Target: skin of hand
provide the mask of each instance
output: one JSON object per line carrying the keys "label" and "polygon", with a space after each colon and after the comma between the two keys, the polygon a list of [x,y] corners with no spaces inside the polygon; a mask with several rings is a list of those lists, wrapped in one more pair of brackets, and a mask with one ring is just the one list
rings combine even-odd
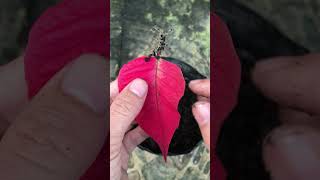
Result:
{"label": "skin of hand", "polygon": [[192,111],[195,118],[198,124],[205,144],[208,149],[210,150],[210,79],[205,79],[203,80],[194,80],[189,83],[189,87],[194,93],[198,95],[198,100],[193,106]]}
{"label": "skin of hand", "polygon": [[0,81],[2,85],[0,89],[0,122],[2,137],[0,143],[0,179],[13,180],[19,180],[23,179],[30,180],[78,180],[85,172],[94,160],[101,149],[106,139],[109,127],[105,118],[108,112],[107,93],[108,84],[107,81],[107,67],[105,58],[95,55],[83,55],[70,63],[53,77],[40,91],[31,101],[28,101],[27,94],[27,88],[24,76],[24,69],[23,58],[19,58],[11,63],[0,67]]}
{"label": "skin of hand", "polygon": [[125,88],[119,94],[118,84],[117,80],[113,81],[110,85],[110,98],[111,102],[110,111],[110,179],[115,180],[119,180],[128,179],[127,173],[129,156],[134,149],[148,137],[147,135],[139,126],[132,130],[130,130],[136,116],[138,115],[142,108],[148,91],[148,86],[146,82],[141,79],[137,79],[133,81]]}
{"label": "skin of hand", "polygon": [[252,74],[253,80],[264,95],[275,102],[279,105],[279,118],[282,123],[280,127],[274,129],[266,138],[263,147],[263,157],[266,168],[270,173],[273,180],[314,180],[319,179],[320,175],[320,91],[320,60],[320,54],[311,54],[306,56],[296,57],[282,57],[274,58],[262,61],[257,64]]}

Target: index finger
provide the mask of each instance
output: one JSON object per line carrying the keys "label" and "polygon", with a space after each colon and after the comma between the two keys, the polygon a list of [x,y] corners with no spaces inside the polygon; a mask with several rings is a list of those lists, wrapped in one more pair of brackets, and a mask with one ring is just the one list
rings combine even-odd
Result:
{"label": "index finger", "polygon": [[253,80],[258,88],[262,91],[263,94],[271,99],[284,106],[290,107],[295,109],[299,109],[305,112],[313,114],[320,114],[320,80],[317,78],[320,77],[320,70],[319,72],[320,64],[320,54],[315,54],[299,57],[281,57],[263,61],[257,64],[253,72]]}
{"label": "index finger", "polygon": [[189,88],[196,94],[200,96],[208,97],[209,99],[210,95],[210,79],[202,79],[198,80],[194,80],[189,83]]}

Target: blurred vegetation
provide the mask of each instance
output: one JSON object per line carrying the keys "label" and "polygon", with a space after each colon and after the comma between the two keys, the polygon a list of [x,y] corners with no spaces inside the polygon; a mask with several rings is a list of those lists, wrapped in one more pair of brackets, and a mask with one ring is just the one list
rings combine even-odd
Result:
{"label": "blurred vegetation", "polygon": [[182,60],[194,66],[200,72],[205,75],[209,75],[210,47],[210,23],[209,12],[210,4],[209,0],[150,0],[146,1],[142,0],[137,0],[133,1],[127,0],[111,0],[111,75],[113,79],[116,75],[118,69],[126,62],[140,55],[148,55],[152,41],[153,34],[150,30],[155,25],[165,30],[173,28],[173,33],[168,38],[170,52],[164,55],[171,56]]}
{"label": "blurred vegetation", "polygon": [[1,0],[0,3],[0,65],[8,62],[18,56],[22,52],[26,45],[27,41],[28,34],[31,27],[35,20],[39,17],[42,12],[50,6],[59,1],[57,0]]}
{"label": "blurred vegetation", "polygon": [[313,52],[320,52],[320,0],[237,0],[250,8],[267,19],[274,24],[277,28],[294,41],[302,45],[307,48]]}

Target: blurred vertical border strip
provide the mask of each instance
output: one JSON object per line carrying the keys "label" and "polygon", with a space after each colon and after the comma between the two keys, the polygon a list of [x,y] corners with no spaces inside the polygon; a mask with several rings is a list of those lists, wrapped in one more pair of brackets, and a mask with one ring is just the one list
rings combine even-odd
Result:
{"label": "blurred vertical border strip", "polygon": [[235,106],[237,102],[237,98],[240,85],[241,69],[240,62],[235,50],[228,28],[225,24],[213,11],[214,2],[211,0],[210,9],[211,10],[210,17],[210,58],[211,62],[210,65],[211,93],[210,101],[211,103],[211,111],[213,115],[211,117],[211,158],[211,179],[218,180],[224,180],[227,178],[227,174],[219,158],[216,154],[216,146],[222,125],[224,121]]}
{"label": "blurred vertical border strip", "polygon": [[[107,33],[106,42],[107,60],[107,65],[108,67],[106,68],[108,72],[107,73],[109,77],[107,78],[109,81],[105,83],[111,84],[110,83],[111,80],[110,75],[110,55],[111,50],[110,45],[110,23],[111,25],[110,18],[110,12],[111,14],[110,7],[110,0],[106,0],[106,15]],[[106,158],[107,164],[107,170],[106,168],[107,177],[110,177],[110,160],[109,162],[110,156],[110,131],[109,131],[106,142],[107,156],[107,160]],[[106,119],[108,123],[108,127],[110,127],[110,116],[109,109],[106,111],[109,113],[106,113],[107,115]],[[108,84],[107,89],[107,94],[110,94],[110,87]],[[110,100],[108,95],[107,97],[109,98],[105,99],[108,101],[109,104]]]}

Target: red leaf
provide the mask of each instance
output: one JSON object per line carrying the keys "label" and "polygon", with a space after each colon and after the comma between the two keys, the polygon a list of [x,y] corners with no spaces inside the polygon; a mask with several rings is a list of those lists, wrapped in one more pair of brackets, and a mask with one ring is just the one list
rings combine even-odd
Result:
{"label": "red leaf", "polygon": [[103,56],[108,57],[109,50],[107,49],[109,41],[107,39],[108,34],[106,5],[108,3],[104,0],[66,0],[47,10],[36,22],[32,28],[29,36],[29,40],[25,55],[25,64],[26,78],[28,85],[29,98],[33,97],[52,76],[67,64],[74,59],[85,53],[95,53]]}
{"label": "red leaf", "polygon": [[156,142],[157,142],[161,150],[165,160],[167,155],[170,142],[175,131],[179,127],[180,115],[177,109],[180,100],[184,93],[185,87],[185,81],[181,70],[177,65],[162,59],[157,60],[157,59],[153,57],[147,62],[145,61],[145,57],[140,57],[124,65],[121,69],[118,78],[118,85],[121,92],[131,81],[137,78],[140,78],[144,80],[148,83],[148,94],[144,105],[140,113],[137,117],[136,120],[140,127]]}
{"label": "red leaf", "polygon": [[[210,97],[215,99],[211,101],[211,111],[214,112],[212,116],[211,125],[211,152],[215,149],[219,135],[221,127],[224,121],[235,106],[237,102],[238,93],[240,85],[241,73],[241,67],[240,62],[235,50],[228,28],[224,22],[216,15],[212,12],[210,22],[211,30],[211,34],[212,34],[210,43],[211,49],[211,60],[214,61],[210,64],[211,66],[211,80],[213,85],[211,91],[214,94]],[[212,153],[215,155],[211,155],[211,162],[213,162],[211,168],[212,176],[218,180],[222,180],[226,179],[227,174],[217,156],[215,152]]]}

